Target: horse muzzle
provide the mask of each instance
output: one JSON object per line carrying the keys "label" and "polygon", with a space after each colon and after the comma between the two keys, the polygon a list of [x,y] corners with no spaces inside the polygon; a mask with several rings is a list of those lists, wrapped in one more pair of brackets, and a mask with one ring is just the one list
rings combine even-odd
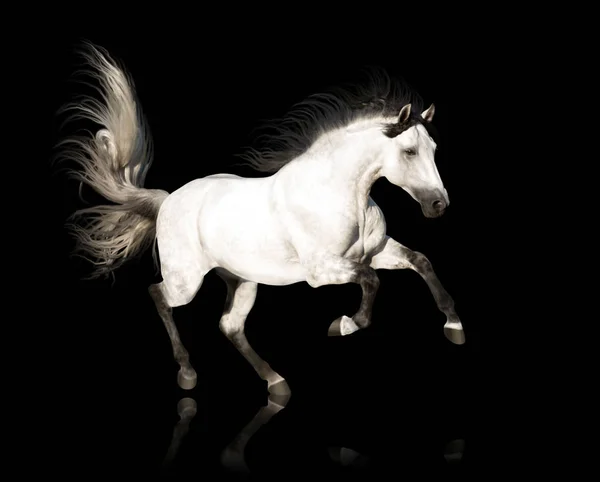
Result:
{"label": "horse muzzle", "polygon": [[428,218],[437,218],[443,215],[449,205],[449,201],[448,197],[446,193],[439,192],[431,193],[420,200],[420,203],[424,216]]}

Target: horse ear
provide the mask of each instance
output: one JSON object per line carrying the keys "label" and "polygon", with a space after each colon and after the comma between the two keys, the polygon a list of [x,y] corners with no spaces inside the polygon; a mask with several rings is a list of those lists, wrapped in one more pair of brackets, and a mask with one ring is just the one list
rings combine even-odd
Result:
{"label": "horse ear", "polygon": [[397,123],[399,124],[403,124],[404,123],[409,119],[411,111],[411,104],[409,103],[402,108],[399,114]]}
{"label": "horse ear", "polygon": [[433,103],[432,103],[429,108],[426,109],[421,115],[423,119],[427,122],[431,122],[433,118],[435,111],[435,107]]}

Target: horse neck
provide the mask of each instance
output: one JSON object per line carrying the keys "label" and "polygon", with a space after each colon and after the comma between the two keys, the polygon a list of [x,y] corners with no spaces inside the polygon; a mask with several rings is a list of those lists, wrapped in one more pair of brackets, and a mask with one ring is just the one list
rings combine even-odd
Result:
{"label": "horse neck", "polygon": [[377,127],[368,126],[362,129],[341,129],[322,138],[309,152],[314,161],[321,167],[315,170],[315,177],[321,176],[330,186],[335,187],[341,192],[345,191],[353,197],[357,197],[362,203],[367,203],[372,185],[380,176],[381,166],[380,157],[383,137]]}

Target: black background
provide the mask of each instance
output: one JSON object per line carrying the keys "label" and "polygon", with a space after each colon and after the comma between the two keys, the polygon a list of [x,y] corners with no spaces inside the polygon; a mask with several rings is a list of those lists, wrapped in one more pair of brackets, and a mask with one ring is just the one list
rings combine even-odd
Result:
{"label": "black background", "polygon": [[[455,347],[442,336],[444,319],[422,279],[412,271],[383,271],[371,328],[344,338],[327,338],[328,324],[342,314],[353,314],[361,299],[358,285],[332,286],[313,289],[304,283],[286,287],[259,286],[258,298],[245,327],[250,344],[288,381],[293,393],[288,406],[251,438],[246,450],[246,461],[255,477],[321,474],[328,477],[376,477],[392,469],[403,477],[419,470],[420,476],[484,477],[501,469],[505,462],[496,445],[512,394],[498,393],[497,364],[510,365],[510,358],[492,361],[493,347],[505,309],[498,302],[499,273],[510,271],[498,255],[498,247],[507,233],[506,226],[490,221],[499,202],[493,194],[503,174],[502,152],[491,133],[488,112],[501,112],[508,105],[495,86],[505,80],[504,48],[484,34],[485,26],[458,35],[432,36],[425,25],[409,31],[382,23],[376,35],[349,35],[353,23],[340,24],[337,30],[300,22],[312,34],[298,38],[291,23],[225,28],[204,20],[201,29],[190,26],[130,29],[126,23],[100,29],[66,28],[56,32],[42,47],[48,59],[43,93],[47,102],[48,148],[70,130],[61,128],[53,112],[83,88],[69,81],[78,61],[73,49],[83,37],[109,50],[132,73],[155,143],[155,159],[145,186],[171,192],[192,179],[219,172],[258,176],[247,168],[233,166],[236,154],[252,142],[251,132],[262,120],[280,116],[294,103],[319,90],[353,79],[363,65],[379,65],[407,80],[437,110],[434,121],[441,137],[436,161],[452,203],[446,214],[436,221],[424,218],[418,205],[405,192],[382,179],[373,186],[372,195],[387,217],[388,233],[403,244],[428,256],[440,279],[453,298],[466,331],[467,345]],[[195,398],[199,410],[169,472],[173,475],[227,477],[229,473],[219,464],[219,453],[266,402],[266,386],[217,328],[225,298],[225,284],[210,272],[195,300],[173,314],[200,380],[190,393],[179,389],[169,339],[146,289],[159,278],[153,271],[150,253],[117,273],[116,281],[80,281],[89,266],[68,257],[72,244],[63,227],[66,216],[84,204],[78,199],[77,186],[47,165],[51,201],[44,207],[51,227],[52,255],[48,263],[49,294],[60,340],[46,365],[50,382],[38,390],[41,399],[55,399],[47,414],[72,441],[54,461],[63,472],[108,471],[114,474],[158,474],[177,419],[177,402],[186,395]],[[329,459],[327,447],[350,447],[368,458],[367,468],[344,468]],[[465,439],[466,449],[461,464],[446,464],[443,447],[453,439]],[[83,197],[90,202],[102,201],[87,189]]]}

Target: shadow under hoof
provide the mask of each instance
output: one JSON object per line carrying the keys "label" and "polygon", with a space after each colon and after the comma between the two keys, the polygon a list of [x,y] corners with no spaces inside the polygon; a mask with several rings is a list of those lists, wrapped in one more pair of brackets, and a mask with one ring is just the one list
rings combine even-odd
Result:
{"label": "shadow under hoof", "polygon": [[461,461],[463,456],[465,447],[465,443],[464,439],[455,439],[447,444],[444,450],[444,457],[448,463],[456,463]]}
{"label": "shadow under hoof", "polygon": [[444,334],[448,340],[455,344],[460,345],[464,344],[466,340],[465,337],[464,331],[461,327],[457,329],[454,324],[451,325],[447,323],[444,327]]}
{"label": "shadow under hoof", "polygon": [[369,461],[369,457],[363,455],[351,449],[344,447],[330,447],[328,449],[331,460],[343,466],[348,467],[355,467],[355,468],[368,466]]}
{"label": "shadow under hoof", "polygon": [[185,390],[189,390],[193,389],[196,385],[197,381],[197,376],[196,372],[192,369],[187,373],[189,374],[184,374],[183,369],[180,369],[177,376],[177,380],[178,384],[181,388]]}
{"label": "shadow under hoof", "polygon": [[268,391],[271,395],[285,397],[289,397],[291,394],[291,390],[289,386],[285,380],[282,380],[273,384],[268,387]]}
{"label": "shadow under hoof", "polygon": [[243,448],[242,451],[227,447],[222,453],[220,459],[222,466],[226,467],[229,471],[234,472],[240,474],[248,474],[251,472],[245,462],[244,457]]}

